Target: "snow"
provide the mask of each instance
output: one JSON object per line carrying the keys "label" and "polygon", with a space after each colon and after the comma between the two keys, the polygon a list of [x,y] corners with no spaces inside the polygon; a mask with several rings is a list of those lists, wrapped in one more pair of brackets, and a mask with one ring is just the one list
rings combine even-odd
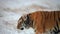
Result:
{"label": "snow", "polygon": [[0,0],[0,34],[35,34],[34,29],[32,28],[21,30],[19,30],[16,28],[18,19],[23,15],[28,14],[26,13],[34,12],[38,10],[43,10],[41,9],[46,10],[50,10],[48,11],[53,10],[60,10],[60,0]]}

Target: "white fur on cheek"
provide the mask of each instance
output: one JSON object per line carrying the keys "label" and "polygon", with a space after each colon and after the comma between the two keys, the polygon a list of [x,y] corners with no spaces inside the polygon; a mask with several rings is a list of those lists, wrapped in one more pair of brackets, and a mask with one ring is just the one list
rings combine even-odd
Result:
{"label": "white fur on cheek", "polygon": [[30,28],[28,29],[21,30],[17,33],[20,34],[35,34],[34,29],[32,28]]}

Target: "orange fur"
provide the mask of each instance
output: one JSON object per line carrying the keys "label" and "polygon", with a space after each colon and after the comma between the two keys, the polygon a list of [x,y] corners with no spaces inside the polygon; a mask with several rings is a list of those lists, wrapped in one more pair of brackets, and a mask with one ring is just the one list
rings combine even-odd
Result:
{"label": "orange fur", "polygon": [[[36,11],[38,12],[30,13],[29,18],[30,16],[30,19],[34,21],[33,24],[33,25],[36,30],[36,34],[43,33],[47,30],[46,29],[50,30],[51,29],[56,25],[56,19],[57,21],[60,17],[60,11],[55,11],[51,12],[45,11]],[[59,22],[59,24],[60,24],[60,23]],[[19,27],[19,24],[18,25]]]}

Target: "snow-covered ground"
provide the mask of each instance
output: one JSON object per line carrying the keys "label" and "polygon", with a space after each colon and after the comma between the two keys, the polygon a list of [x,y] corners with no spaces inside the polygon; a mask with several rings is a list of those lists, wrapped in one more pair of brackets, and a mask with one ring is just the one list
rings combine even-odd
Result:
{"label": "snow-covered ground", "polygon": [[24,31],[18,30],[17,31],[17,27],[16,29],[18,19],[23,15],[27,13],[33,12],[39,10],[49,10],[47,11],[54,10],[60,10],[60,0],[0,0],[0,34],[35,34],[34,29],[31,28],[27,29],[22,30]]}

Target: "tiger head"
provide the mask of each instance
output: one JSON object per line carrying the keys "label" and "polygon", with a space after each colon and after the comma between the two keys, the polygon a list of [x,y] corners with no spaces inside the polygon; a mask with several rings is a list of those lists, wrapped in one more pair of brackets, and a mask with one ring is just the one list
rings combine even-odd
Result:
{"label": "tiger head", "polygon": [[29,29],[31,27],[33,27],[33,22],[30,18],[30,14],[26,14],[28,15],[21,16],[21,17],[18,21],[17,29],[19,29],[23,30],[24,28]]}

